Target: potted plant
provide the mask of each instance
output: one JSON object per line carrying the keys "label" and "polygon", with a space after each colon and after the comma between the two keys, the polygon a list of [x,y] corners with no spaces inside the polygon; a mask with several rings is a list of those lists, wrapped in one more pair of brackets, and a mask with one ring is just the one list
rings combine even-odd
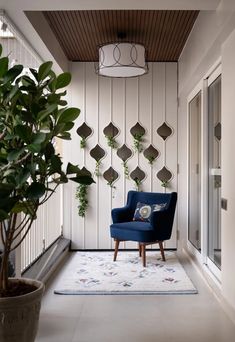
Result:
{"label": "potted plant", "polygon": [[[28,233],[37,215],[38,208],[46,202],[54,193],[59,185],[72,180],[81,184],[89,184],[93,182],[92,178],[86,175],[76,166],[70,163],[64,167],[61,156],[55,152],[54,142],[56,138],[70,139],[70,131],[74,125],[74,120],[78,117],[80,110],[76,108],[67,108],[67,102],[62,99],[67,93],[60,90],[70,83],[71,77],[70,73],[63,73],[57,77],[52,70],[52,62],[43,63],[38,70],[30,69],[31,76],[22,75],[23,65],[16,65],[11,68],[8,67],[9,59],[3,56],[0,60],[0,237],[3,247],[1,258],[0,279],[0,341],[23,342],[33,342],[36,336],[40,306],[40,302],[44,286],[41,282],[31,280],[10,278],[8,274],[10,253],[20,245]],[[0,45],[0,57],[3,50]]]}

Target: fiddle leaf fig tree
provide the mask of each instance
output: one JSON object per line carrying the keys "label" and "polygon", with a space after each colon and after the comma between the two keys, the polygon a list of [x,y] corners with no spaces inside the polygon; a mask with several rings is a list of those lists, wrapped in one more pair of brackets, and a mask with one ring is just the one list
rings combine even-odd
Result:
{"label": "fiddle leaf fig tree", "polygon": [[70,163],[64,167],[61,156],[55,151],[55,138],[70,140],[71,138],[69,131],[73,128],[75,119],[79,116],[80,109],[67,107],[67,102],[63,99],[66,94],[63,88],[70,83],[71,77],[70,73],[63,73],[58,76],[52,71],[52,62],[43,63],[38,70],[30,69],[30,75],[22,75],[23,65],[16,65],[10,68],[8,67],[9,61],[7,57],[1,57],[1,46],[0,48],[0,237],[3,247],[1,258],[0,279],[0,296],[7,296],[10,285],[8,277],[8,261],[10,252],[17,248],[25,238],[37,216],[37,210],[42,205],[53,195],[59,185],[71,180],[77,183],[89,185],[93,182],[92,178],[84,174],[77,166]]}

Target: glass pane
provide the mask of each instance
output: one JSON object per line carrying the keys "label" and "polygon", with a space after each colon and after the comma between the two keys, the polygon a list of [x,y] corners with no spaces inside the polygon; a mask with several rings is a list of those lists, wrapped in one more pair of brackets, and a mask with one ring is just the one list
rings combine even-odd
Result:
{"label": "glass pane", "polygon": [[208,244],[208,256],[220,269],[221,265],[221,77],[219,76],[209,87],[208,97],[209,95],[209,221]]}
{"label": "glass pane", "polygon": [[189,215],[188,234],[189,240],[200,252],[201,248],[201,211],[200,207],[201,203],[200,199],[201,193],[201,139],[201,92],[195,96],[189,104]]}

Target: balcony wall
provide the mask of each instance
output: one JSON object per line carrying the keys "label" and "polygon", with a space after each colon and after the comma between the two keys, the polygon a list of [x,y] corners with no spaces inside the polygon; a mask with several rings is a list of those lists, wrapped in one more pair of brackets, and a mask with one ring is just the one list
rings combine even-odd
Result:
{"label": "balcony wall", "polygon": [[[94,176],[96,183],[89,188],[89,206],[85,219],[78,216],[78,202],[75,198],[76,184],[65,184],[64,189],[64,235],[72,240],[72,249],[109,249],[113,247],[109,234],[109,226],[111,222],[111,209],[125,205],[128,190],[136,189],[133,180],[125,178],[121,159],[117,155],[116,150],[109,147],[103,132],[104,128],[111,122],[118,128],[119,132],[116,139],[120,148],[124,143],[133,151],[133,139],[129,130],[138,122],[145,128],[146,132],[144,139],[144,149],[152,143],[159,152],[159,156],[152,166],[148,162],[142,153],[135,153],[127,162],[130,173],[138,166],[143,170],[146,176],[141,186],[141,190],[162,192],[167,191],[177,191],[177,63],[149,63],[150,70],[148,74],[139,78],[123,80],[99,77],[95,74],[93,63],[71,63],[72,80],[70,105],[81,107],[81,114],[77,121],[72,134],[72,141],[65,142],[63,149],[65,161],[72,161],[81,167],[85,166],[94,175],[96,161],[90,156],[90,151],[99,143],[106,155],[101,162],[100,171],[102,175],[111,165],[119,175],[117,181],[113,184],[115,188],[111,189],[106,180],[102,176],[98,177]],[[84,121],[94,132],[87,140],[87,145],[85,149],[80,149],[80,138],[75,131]],[[172,178],[167,189],[163,188],[156,174],[164,165],[171,171]],[[172,135],[164,141],[156,131],[165,121],[172,129]],[[176,241],[177,219],[176,218],[173,235],[171,241],[167,242],[166,247],[176,247]],[[134,243],[126,243],[125,247],[129,248],[136,247]]]}

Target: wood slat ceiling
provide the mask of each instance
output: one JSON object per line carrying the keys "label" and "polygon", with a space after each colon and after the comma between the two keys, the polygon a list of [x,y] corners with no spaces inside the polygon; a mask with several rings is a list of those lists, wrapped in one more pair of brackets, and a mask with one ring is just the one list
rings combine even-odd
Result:
{"label": "wood slat ceiling", "polygon": [[177,61],[198,15],[199,11],[177,10],[162,11],[150,10],[88,10],[86,11],[45,11],[43,12],[48,22],[59,42],[68,59],[72,61],[97,61],[98,57],[97,46],[112,42],[119,42],[123,39],[117,38],[117,33],[126,33],[125,41],[140,43],[146,47],[148,61]]}

